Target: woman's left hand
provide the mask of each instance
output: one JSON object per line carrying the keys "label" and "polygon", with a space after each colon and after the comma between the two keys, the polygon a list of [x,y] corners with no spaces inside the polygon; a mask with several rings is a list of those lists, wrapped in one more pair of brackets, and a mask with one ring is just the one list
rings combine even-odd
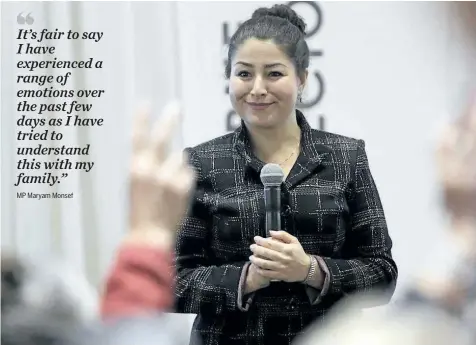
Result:
{"label": "woman's left hand", "polygon": [[251,262],[256,265],[259,274],[270,279],[288,282],[301,282],[305,280],[308,274],[311,263],[311,258],[304,251],[297,238],[284,231],[270,231],[272,238],[255,237],[255,243],[250,248],[253,254],[250,258]]}

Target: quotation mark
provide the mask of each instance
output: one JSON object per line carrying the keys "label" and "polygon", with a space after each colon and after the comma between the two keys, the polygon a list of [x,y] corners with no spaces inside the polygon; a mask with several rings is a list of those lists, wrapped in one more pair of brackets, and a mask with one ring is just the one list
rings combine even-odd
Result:
{"label": "quotation mark", "polygon": [[26,24],[31,25],[34,23],[34,18],[30,16],[31,12],[26,15],[26,17],[24,16],[23,15],[24,12],[21,12],[17,17],[17,23],[21,25],[22,25]]}

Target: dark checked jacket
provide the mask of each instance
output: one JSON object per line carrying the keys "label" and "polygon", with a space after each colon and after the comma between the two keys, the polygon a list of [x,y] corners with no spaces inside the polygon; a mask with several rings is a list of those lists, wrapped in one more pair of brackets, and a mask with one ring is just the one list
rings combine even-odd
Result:
{"label": "dark checked jacket", "polygon": [[383,303],[388,302],[394,291],[397,277],[397,268],[391,254],[392,242],[389,236],[384,213],[377,189],[370,171],[363,141],[312,129],[301,112],[297,111],[298,123],[301,129],[301,150],[298,159],[282,186],[282,229],[297,237],[306,253],[319,257],[325,267],[327,286],[321,291],[315,291],[317,298],[311,297],[310,288],[301,283],[273,282],[269,287],[259,290],[250,296],[242,296],[241,277],[251,254],[249,248],[255,235],[266,237],[263,185],[260,181],[260,169],[265,165],[253,155],[247,130],[243,124],[236,131],[186,150],[197,173],[197,187],[190,212],[183,222],[178,234],[176,249],[177,278],[175,288],[177,312],[198,314],[192,329],[192,343],[198,338],[203,345],[275,345],[288,344],[313,321],[322,319],[335,303],[354,293],[377,291],[385,296]]}

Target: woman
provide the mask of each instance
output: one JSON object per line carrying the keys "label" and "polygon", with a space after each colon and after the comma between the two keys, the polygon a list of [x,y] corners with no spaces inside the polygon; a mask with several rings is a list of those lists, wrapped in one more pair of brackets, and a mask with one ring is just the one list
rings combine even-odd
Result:
{"label": "woman", "polygon": [[[199,337],[204,344],[288,344],[313,321],[322,316],[338,301],[348,295],[360,292],[385,292],[384,303],[392,297],[397,277],[397,268],[391,254],[392,245],[378,193],[370,172],[363,141],[311,129],[296,105],[307,79],[309,59],[309,50],[304,39],[305,23],[287,6],[277,5],[269,9],[262,8],[255,11],[251,19],[241,25],[231,39],[226,74],[228,78],[231,103],[242,120],[242,126],[237,131],[186,150],[197,175],[197,185],[193,204],[179,231],[176,246],[177,273],[176,290],[178,312],[199,314],[193,326],[193,336]],[[285,173],[286,179],[282,186],[282,228],[265,239],[263,186],[260,181],[260,169],[267,163],[278,163]]]}

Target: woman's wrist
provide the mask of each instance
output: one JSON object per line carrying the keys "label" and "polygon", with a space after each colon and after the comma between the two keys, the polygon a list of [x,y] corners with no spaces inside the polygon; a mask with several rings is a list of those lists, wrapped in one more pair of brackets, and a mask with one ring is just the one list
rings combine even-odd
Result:
{"label": "woman's wrist", "polygon": [[303,282],[303,284],[305,284],[314,288],[319,289],[323,289],[325,281],[325,272],[322,268],[319,262],[317,257],[311,255],[312,265],[309,270],[308,276],[306,278]]}
{"label": "woman's wrist", "polygon": [[308,284],[312,279],[315,273],[316,269],[317,263],[314,258],[311,255],[307,254],[307,259],[304,265],[304,269],[305,275],[304,279],[301,282],[304,284]]}
{"label": "woman's wrist", "polygon": [[258,290],[258,288],[256,282],[253,278],[252,270],[250,266],[245,280],[245,284],[244,293],[245,295],[249,294],[257,290]]}
{"label": "woman's wrist", "polygon": [[250,264],[245,281],[245,285],[244,294],[248,294],[256,291],[266,287],[269,285],[269,281],[265,280],[267,279],[263,277],[260,278],[256,273],[254,264]]}

